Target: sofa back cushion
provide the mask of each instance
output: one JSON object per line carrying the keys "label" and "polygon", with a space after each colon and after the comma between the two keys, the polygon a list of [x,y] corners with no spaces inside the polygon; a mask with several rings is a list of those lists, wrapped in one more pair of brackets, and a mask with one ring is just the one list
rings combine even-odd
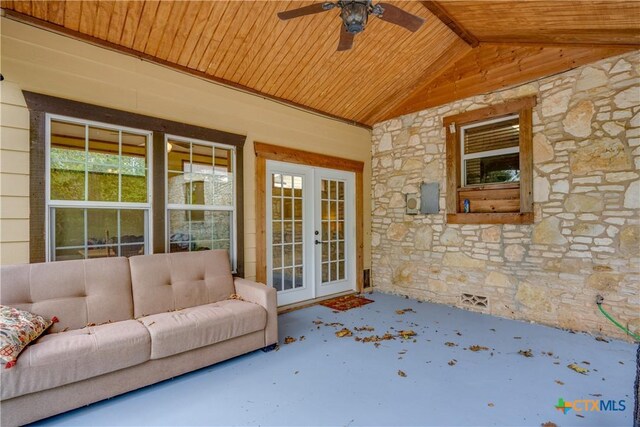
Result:
{"label": "sofa back cushion", "polygon": [[55,316],[60,321],[52,326],[49,332],[57,332],[67,329],[80,329],[89,324],[98,324],[133,319],[133,307],[129,264],[125,257],[105,258],[4,266],[0,267],[0,303],[51,318]]}
{"label": "sofa back cushion", "polygon": [[160,254],[136,256],[129,258],[131,272],[134,308],[134,314],[136,318],[153,314],[166,312],[224,300],[235,292],[228,254],[226,250],[207,250],[207,251]]}

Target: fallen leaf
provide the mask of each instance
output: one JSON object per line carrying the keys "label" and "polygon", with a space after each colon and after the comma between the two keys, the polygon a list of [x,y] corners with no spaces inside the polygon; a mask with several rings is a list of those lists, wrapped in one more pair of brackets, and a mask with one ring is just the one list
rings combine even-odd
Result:
{"label": "fallen leaf", "polygon": [[412,330],[402,330],[398,332],[399,336],[400,336],[404,339],[410,339],[408,338],[418,335]]}
{"label": "fallen leaf", "polygon": [[563,382],[559,380],[555,380],[556,383],[560,385],[564,385],[564,382]]}
{"label": "fallen leaf", "polygon": [[356,327],[354,328],[355,330],[360,332],[361,331],[374,331],[375,329],[374,327],[367,325],[360,327]]}
{"label": "fallen leaf", "polygon": [[341,327],[345,325],[342,323],[336,322],[332,322],[334,323],[327,323],[325,324],[326,326]]}
{"label": "fallen leaf", "polygon": [[589,370],[576,364],[572,363],[572,364],[567,365],[567,367],[573,370],[578,373],[585,375]]}
{"label": "fallen leaf", "polygon": [[401,377],[407,377],[406,373],[404,371],[400,370],[398,370],[397,374]]}
{"label": "fallen leaf", "polygon": [[284,344],[289,344],[294,342],[297,341],[296,338],[290,336],[286,336],[288,337],[285,337]]}
{"label": "fallen leaf", "polygon": [[452,342],[445,342],[445,345],[451,347],[457,346],[458,345]]}
{"label": "fallen leaf", "polygon": [[477,345],[473,345],[468,348],[471,351],[476,352],[481,351],[488,350],[488,347]]}
{"label": "fallen leaf", "polygon": [[513,339],[520,339],[522,338],[518,336],[514,336]]}
{"label": "fallen leaf", "polygon": [[302,341],[306,339],[306,338],[304,335],[299,337],[299,341]]}
{"label": "fallen leaf", "polygon": [[596,337],[595,340],[597,341],[606,342],[604,343],[608,343],[610,342],[606,339],[602,337]]}
{"label": "fallen leaf", "polygon": [[496,332],[496,329],[492,328],[491,327],[490,331]]}
{"label": "fallen leaf", "polygon": [[463,335],[458,331],[456,331],[456,335],[461,336]]}
{"label": "fallen leaf", "polygon": [[402,315],[408,312],[412,312],[414,313],[416,312],[412,309],[410,308],[407,308],[403,309],[394,311],[399,315]]}
{"label": "fallen leaf", "polygon": [[590,365],[590,362],[586,361],[584,361],[580,362],[586,365]]}
{"label": "fallen leaf", "polygon": [[495,406],[494,403],[490,403],[492,402],[488,403],[488,407],[494,407]]}
{"label": "fallen leaf", "polygon": [[378,348],[380,345],[381,344],[377,342],[375,343],[374,344],[375,348]]}
{"label": "fallen leaf", "polygon": [[294,375],[296,375],[300,372],[298,371],[296,371],[295,370]]}
{"label": "fallen leaf", "polygon": [[528,357],[528,358],[533,357],[532,350],[530,349],[526,350],[519,350],[518,353],[519,354],[523,356]]}
{"label": "fallen leaf", "polygon": [[324,322],[320,320],[314,320],[313,323],[317,325],[321,325],[325,323]]}
{"label": "fallen leaf", "polygon": [[457,360],[455,359],[453,359],[449,361],[448,364],[450,366],[454,366],[457,362]]}
{"label": "fallen leaf", "polygon": [[236,300],[243,301],[245,300],[239,295],[235,293],[234,293],[230,295],[228,299],[232,300]]}
{"label": "fallen leaf", "polygon": [[575,414],[577,417],[584,418],[584,416],[580,414]]}
{"label": "fallen leaf", "polygon": [[543,423],[542,422],[541,427],[556,427],[558,426],[554,423],[549,421],[547,422]]}
{"label": "fallen leaf", "polygon": [[343,328],[342,330],[336,332],[335,334],[336,336],[341,338],[343,337],[347,337],[352,336],[352,331],[347,328]]}

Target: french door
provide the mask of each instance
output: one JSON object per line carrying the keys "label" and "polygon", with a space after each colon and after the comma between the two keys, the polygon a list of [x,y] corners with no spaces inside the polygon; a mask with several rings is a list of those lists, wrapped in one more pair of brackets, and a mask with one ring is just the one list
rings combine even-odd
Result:
{"label": "french door", "polygon": [[267,284],[278,290],[278,306],[286,305],[350,290],[356,290],[355,265],[355,177],[354,172],[348,172],[273,161],[267,161],[267,210]]}

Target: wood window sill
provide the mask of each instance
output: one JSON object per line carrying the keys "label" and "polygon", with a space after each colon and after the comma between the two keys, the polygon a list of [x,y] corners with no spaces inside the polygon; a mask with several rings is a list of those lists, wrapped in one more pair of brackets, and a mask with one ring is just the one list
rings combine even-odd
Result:
{"label": "wood window sill", "polygon": [[523,213],[465,213],[447,214],[447,223],[452,224],[533,224],[534,220],[533,212],[527,212]]}

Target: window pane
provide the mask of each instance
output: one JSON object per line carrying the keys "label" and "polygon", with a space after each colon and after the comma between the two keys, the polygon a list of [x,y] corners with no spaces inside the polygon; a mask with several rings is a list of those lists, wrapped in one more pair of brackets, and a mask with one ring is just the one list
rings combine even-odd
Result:
{"label": "window pane", "polygon": [[215,151],[215,157],[213,181],[213,196],[211,204],[221,206],[233,206],[233,155],[231,150],[216,148]]}
{"label": "window pane", "polygon": [[76,246],[84,247],[84,209],[62,208],[52,209],[55,220],[55,241],[54,243],[57,248]]}
{"label": "window pane", "polygon": [[169,210],[170,234],[170,252],[203,250],[214,249],[231,249],[232,212],[226,211],[205,211]]}
{"label": "window pane", "polygon": [[117,209],[87,209],[87,231],[88,235],[87,240],[87,245],[106,245],[117,244],[118,240],[118,226]]}
{"label": "window pane", "polygon": [[85,126],[52,120],[51,124],[50,171],[50,199],[55,200],[85,200],[85,168],[86,164],[85,141]]}
{"label": "window pane", "polygon": [[118,201],[119,148],[119,132],[113,130],[94,127],[89,127],[88,132],[89,136],[87,161],[88,179],[88,200],[95,201]]}
{"label": "window pane", "polygon": [[493,183],[519,182],[520,175],[519,164],[519,153],[502,155],[465,160],[466,180],[466,185],[473,185]]}
{"label": "window pane", "polygon": [[517,147],[519,146],[519,118],[516,117],[508,120],[473,127],[465,128],[464,133],[464,150],[465,154],[471,154],[486,151]]}
{"label": "window pane", "polygon": [[148,201],[147,192],[147,179],[148,175],[147,152],[147,136],[122,132],[122,150],[120,170],[121,170],[121,201],[126,202],[146,203]]}

